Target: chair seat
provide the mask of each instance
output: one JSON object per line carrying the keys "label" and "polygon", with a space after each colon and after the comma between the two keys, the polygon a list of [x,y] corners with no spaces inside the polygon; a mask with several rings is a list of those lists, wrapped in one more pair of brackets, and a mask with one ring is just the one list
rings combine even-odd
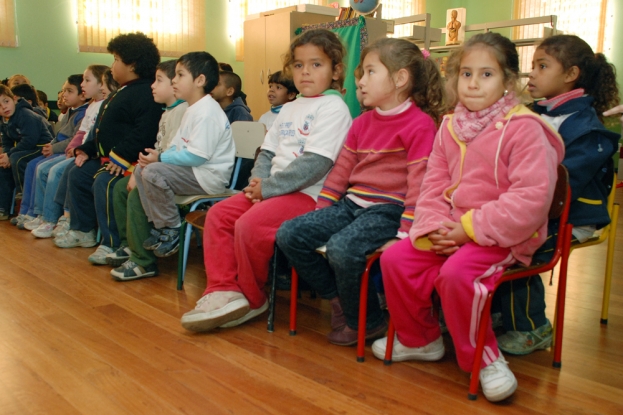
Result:
{"label": "chair seat", "polygon": [[207,214],[207,210],[197,210],[188,213],[185,217],[185,220],[187,223],[200,230],[204,230],[205,219]]}
{"label": "chair seat", "polygon": [[240,192],[236,190],[231,190],[227,189],[227,190],[221,193],[217,194],[213,194],[207,195],[209,194],[199,195],[175,195],[175,203],[179,205],[188,205],[197,201],[201,200],[220,199],[230,197]]}

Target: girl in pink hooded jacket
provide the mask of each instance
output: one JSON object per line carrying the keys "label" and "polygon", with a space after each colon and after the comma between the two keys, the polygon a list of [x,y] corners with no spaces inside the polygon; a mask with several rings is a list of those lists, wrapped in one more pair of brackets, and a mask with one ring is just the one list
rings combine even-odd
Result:
{"label": "girl in pink hooded jacket", "polygon": [[[443,302],[445,320],[454,344],[459,366],[469,372],[473,365],[478,322],[487,294],[507,267],[517,262],[530,264],[531,257],[547,236],[547,216],[557,178],[557,166],[564,157],[564,145],[557,133],[538,117],[520,104],[514,92],[519,72],[518,56],[513,42],[495,32],[473,36],[448,62],[448,93],[455,108],[454,114],[445,117],[436,138],[416,206],[414,222],[408,237],[390,248],[380,257],[388,307],[397,332],[393,352],[393,360],[439,360],[445,352],[438,321],[433,317],[431,297],[434,288]],[[513,394],[518,383],[499,351],[493,330],[489,326],[483,356],[480,380],[486,399],[498,402]],[[387,337],[374,342],[372,349],[376,357],[384,359]]]}

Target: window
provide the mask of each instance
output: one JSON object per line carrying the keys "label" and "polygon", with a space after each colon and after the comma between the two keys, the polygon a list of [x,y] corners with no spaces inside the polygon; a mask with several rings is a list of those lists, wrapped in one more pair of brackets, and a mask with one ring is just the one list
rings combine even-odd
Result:
{"label": "window", "polygon": [[17,47],[16,33],[15,28],[15,5],[14,0],[0,0],[0,47]]}
{"label": "window", "polygon": [[[382,0],[382,10],[381,14],[383,19],[390,20],[395,18],[406,17],[423,13],[425,13],[425,0]],[[395,25],[393,37],[408,37],[412,36],[412,24],[408,24],[404,25]]]}
{"label": "window", "polygon": [[106,52],[107,45],[111,38],[123,33],[140,31],[152,38],[159,49],[162,56],[180,56],[189,51],[205,50],[205,0],[77,0],[77,19],[79,42],[79,50],[83,52]]}
{"label": "window", "polygon": [[[515,18],[521,18],[536,17],[548,15],[557,15],[557,30],[569,34],[575,34],[587,42],[595,52],[605,52],[610,51],[613,25],[611,17],[612,13],[608,13],[609,0],[518,0],[515,5]],[[513,35],[515,39],[536,38],[542,37],[544,33],[544,25],[533,25],[516,28]],[[530,71],[532,58],[536,46],[519,48],[521,65],[521,71],[525,73]]]}
{"label": "window", "polygon": [[244,56],[243,40],[244,32],[244,23],[246,15],[257,14],[266,11],[302,4],[309,4],[327,6],[327,0],[229,0],[229,20],[228,24],[229,30],[229,37],[235,45],[236,55],[236,61],[242,61]]}

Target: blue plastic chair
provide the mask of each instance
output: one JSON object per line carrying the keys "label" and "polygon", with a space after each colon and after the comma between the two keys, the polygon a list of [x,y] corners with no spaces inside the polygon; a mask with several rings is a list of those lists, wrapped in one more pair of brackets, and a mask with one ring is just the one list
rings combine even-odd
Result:
{"label": "blue plastic chair", "polygon": [[[254,159],[257,148],[261,146],[266,132],[264,124],[257,122],[250,122],[240,121],[231,124],[232,133],[236,148],[236,159],[234,167],[234,173],[229,188],[224,192],[220,194],[210,195],[205,194],[201,195],[179,196],[175,197],[176,203],[180,206],[190,206],[189,212],[195,211],[198,207],[203,205],[212,206],[217,202],[228,198],[240,192],[234,189],[243,159]],[[189,252],[192,225],[183,220],[181,227],[179,255],[178,270],[178,278],[177,289],[182,290]]]}

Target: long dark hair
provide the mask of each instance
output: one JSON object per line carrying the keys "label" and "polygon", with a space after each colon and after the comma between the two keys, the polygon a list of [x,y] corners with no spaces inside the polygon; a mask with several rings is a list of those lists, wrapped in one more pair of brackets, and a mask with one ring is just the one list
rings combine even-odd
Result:
{"label": "long dark hair", "polygon": [[574,35],[556,35],[545,39],[537,48],[556,59],[563,67],[565,71],[574,66],[578,67],[580,73],[575,83],[574,88],[583,88],[586,94],[594,98],[593,105],[599,118],[603,122],[603,112],[610,108],[619,104],[619,92],[616,80],[616,68],[608,62],[602,53],[594,53],[590,46],[582,39]]}

